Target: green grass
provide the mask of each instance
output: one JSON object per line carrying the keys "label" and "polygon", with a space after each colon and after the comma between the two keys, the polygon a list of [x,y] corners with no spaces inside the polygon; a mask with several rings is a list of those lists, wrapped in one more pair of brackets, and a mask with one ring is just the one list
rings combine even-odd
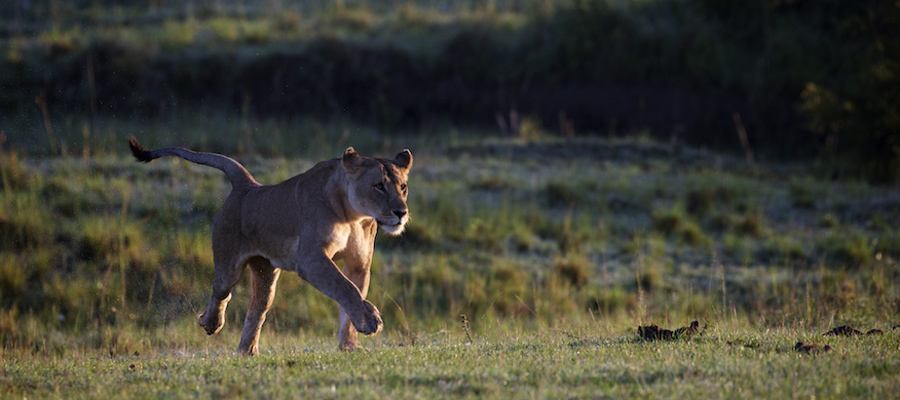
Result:
{"label": "green grass", "polygon": [[[713,397],[833,397],[837,392],[855,397],[896,391],[897,350],[896,307],[900,298],[896,190],[855,182],[828,182],[781,172],[781,166],[748,168],[729,157],[687,148],[672,156],[652,141],[623,139],[439,139],[402,145],[414,151],[417,164],[410,178],[412,223],[401,238],[378,236],[369,298],[382,310],[387,330],[375,338],[362,339],[366,352],[345,355],[336,351],[337,306],[293,274],[283,274],[262,338],[263,356],[246,360],[233,355],[247,303],[247,278],[236,287],[222,334],[208,338],[193,321],[208,299],[212,276],[209,223],[229,189],[220,171],[170,159],[139,165],[124,155],[124,135],[110,136],[110,151],[85,157],[34,158],[25,153],[1,153],[0,233],[0,397],[106,396],[169,397],[218,396],[510,397],[629,396],[669,397],[711,392]],[[250,154],[239,157],[262,183],[276,183],[310,167],[318,159],[334,157],[340,146],[328,145],[308,158],[262,157]],[[635,327],[653,323],[674,329],[695,319],[711,326],[703,337],[684,343],[643,343],[635,340]],[[237,149],[243,139],[265,146],[282,139],[254,135],[214,144],[188,134],[183,141],[198,150]],[[361,141],[372,144],[367,154],[390,156],[397,152],[396,137],[361,129]],[[882,337],[822,338],[817,335],[839,324],[887,330]],[[797,340],[831,344],[836,352],[810,357],[789,350]],[[799,186],[829,196],[797,196]],[[322,132],[339,132],[346,126],[322,124]],[[156,145],[181,143],[149,137]]]}
{"label": "green grass", "polygon": [[[900,389],[900,320],[900,193],[897,189],[897,69],[886,50],[898,46],[883,28],[898,16],[896,4],[874,11],[846,3],[569,0],[462,2],[418,0],[332,2],[220,0],[212,4],[76,0],[24,3],[0,10],[0,79],[9,87],[0,96],[0,384],[0,398],[204,397],[413,398],[709,397],[714,398],[893,398]],[[149,147],[182,146],[239,158],[262,183],[278,183],[351,146],[367,155],[389,156],[410,147],[417,160],[410,180],[412,221],[401,238],[378,236],[369,299],[382,310],[386,331],[361,343],[366,350],[348,355],[336,350],[337,306],[294,274],[284,273],[263,333],[261,356],[243,359],[234,354],[249,296],[246,277],[236,288],[221,335],[206,336],[193,319],[206,305],[212,280],[210,222],[230,189],[219,171],[171,159],[138,165],[126,153],[125,136],[134,134]],[[603,91],[621,86],[641,91],[639,124],[617,115],[578,114],[566,94],[546,110],[524,108],[530,98],[576,86]],[[667,344],[636,341],[637,325],[682,326],[695,319],[707,328],[702,337]],[[741,110],[758,164],[688,146],[736,150],[730,112]],[[585,138],[645,123],[644,115],[670,115],[678,120],[634,138]],[[824,338],[820,333],[841,324],[886,330],[882,337]],[[479,92],[504,103],[520,95],[523,109],[472,110]],[[834,352],[810,357],[790,350],[798,340],[834,346]],[[684,112],[653,105],[657,96],[672,92],[687,99]],[[728,112],[706,112],[697,99],[721,103]],[[889,188],[852,180],[858,175],[895,185]],[[769,160],[798,157],[796,165],[772,165]],[[496,137],[495,119],[506,125],[503,140]],[[438,88],[449,103],[431,103]],[[280,98],[270,85],[289,84]]]}
{"label": "green grass", "polygon": [[[460,326],[433,332],[422,332],[416,345],[403,345],[398,336],[389,334],[364,342],[366,350],[350,354],[338,352],[330,342],[304,336],[268,336],[261,356],[242,358],[212,339],[197,347],[163,347],[112,357],[94,352],[59,355],[6,353],[0,375],[0,395],[9,396],[87,398],[108,397],[227,398],[275,398],[298,397],[333,398],[359,397],[364,398],[499,398],[624,397],[672,398],[685,396],[711,398],[751,397],[756,398],[888,398],[900,388],[900,335],[895,331],[879,336],[848,338],[820,338],[821,327],[760,329],[749,329],[745,322],[708,327],[700,338],[670,342],[642,342],[631,327],[589,322],[562,329],[536,329],[526,325],[502,323],[474,333],[471,345]],[[799,354],[791,349],[797,340],[833,346],[833,352],[819,355]]]}

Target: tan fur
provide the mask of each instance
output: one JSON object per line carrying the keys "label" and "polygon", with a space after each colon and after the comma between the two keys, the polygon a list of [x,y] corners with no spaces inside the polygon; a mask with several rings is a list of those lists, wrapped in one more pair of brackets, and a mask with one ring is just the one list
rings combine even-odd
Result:
{"label": "tan fur", "polygon": [[[161,156],[174,155],[223,170],[232,182],[233,188],[213,223],[213,246],[215,274],[211,299],[207,310],[199,316],[199,322],[209,335],[219,332],[224,324],[224,314],[233,287],[238,281],[245,266],[250,266],[252,293],[239,347],[242,354],[257,354],[260,331],[273,299],[280,270],[294,271],[324,294],[337,302],[340,308],[339,349],[352,350],[358,347],[356,330],[367,335],[379,332],[383,325],[378,309],[365,299],[368,290],[375,235],[379,225],[390,234],[401,234],[408,219],[406,180],[412,163],[412,154],[406,149],[393,159],[364,158],[349,147],[341,158],[321,162],[308,171],[276,185],[260,185],[235,161],[213,153],[197,153],[184,149],[146,150],[132,138],[132,150],[138,159],[145,162]],[[344,259],[343,272],[337,268],[335,261]]]}

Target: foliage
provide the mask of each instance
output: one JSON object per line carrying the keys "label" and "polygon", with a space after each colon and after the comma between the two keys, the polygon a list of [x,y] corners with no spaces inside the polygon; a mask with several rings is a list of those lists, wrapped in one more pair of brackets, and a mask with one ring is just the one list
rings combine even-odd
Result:
{"label": "foliage", "polygon": [[[10,27],[0,39],[6,55],[0,61],[0,112],[30,133],[9,140],[20,147],[28,136],[48,141],[36,147],[54,154],[61,151],[47,126],[99,134],[107,119],[139,117],[165,121],[178,113],[196,114],[239,113],[248,118],[292,119],[299,115],[353,121],[384,128],[427,128],[446,121],[464,127],[493,125],[507,115],[528,115],[511,130],[525,139],[538,138],[552,129],[590,134],[647,129],[656,137],[734,151],[740,148],[738,135],[721,133],[746,130],[749,148],[764,157],[820,159],[823,173],[896,185],[900,168],[900,113],[900,77],[897,49],[900,5],[884,0],[867,2],[742,0],[724,3],[716,1],[533,0],[522,2],[493,2],[483,5],[461,2],[350,2],[331,5],[292,1],[239,3],[139,5],[121,3],[114,8],[18,3],[0,17]],[[33,124],[47,115],[53,124]]]}
{"label": "foliage", "polygon": [[[413,220],[407,233],[397,239],[379,235],[371,296],[388,317],[427,325],[465,313],[476,323],[492,316],[550,322],[548,315],[583,315],[597,310],[606,313],[654,313],[669,307],[699,311],[719,291],[741,294],[730,298],[731,307],[776,318],[772,312],[792,305],[807,294],[791,289],[849,271],[853,273],[817,289],[823,319],[835,304],[828,295],[851,283],[854,297],[889,305],[897,287],[867,284],[877,272],[897,277],[897,208],[870,208],[866,202],[892,198],[895,193],[861,184],[849,189],[807,178],[774,182],[743,176],[738,163],[734,169],[679,171],[679,158],[654,151],[656,143],[640,141],[575,140],[561,145],[552,138],[523,142],[513,139],[489,144],[446,147],[443,156],[416,151],[418,169],[411,179]],[[62,158],[37,164],[31,159],[9,158],[4,166],[7,176],[26,177],[28,184],[8,184],[0,194],[0,300],[7,310],[34,314],[45,328],[74,333],[96,324],[117,326],[124,323],[152,327],[188,320],[206,302],[212,273],[209,225],[228,188],[218,171],[168,159],[144,166],[106,156],[86,159]],[[327,329],[334,321],[333,304],[292,274],[284,274],[270,321],[279,329]],[[311,161],[249,159],[247,164],[261,182],[273,183],[312,166]],[[814,273],[789,275],[775,284],[770,276],[753,274],[756,265],[808,269]],[[741,273],[723,284],[698,285],[696,279],[713,273],[716,262]],[[247,305],[235,300],[229,309],[227,329],[236,329]],[[691,163],[722,162],[719,156],[690,153]],[[490,149],[511,156],[503,160],[479,155]],[[540,168],[527,167],[535,153],[545,157]],[[624,166],[611,166],[602,154],[618,156]],[[647,163],[648,169],[631,168],[630,162]],[[823,218],[841,220],[840,224],[822,224]],[[246,291],[245,282],[238,286],[236,298]]]}
{"label": "foliage", "polygon": [[[809,341],[838,322],[887,329],[897,312],[900,246],[895,189],[783,177],[763,166],[749,174],[742,161],[685,147],[680,155],[658,150],[661,145],[647,140],[536,139],[525,142],[515,138],[417,149],[409,202],[413,217],[408,233],[396,239],[379,234],[369,297],[383,312],[387,331],[362,341],[369,352],[346,355],[332,349],[337,313],[334,303],[290,272],[283,273],[263,337],[263,355],[252,359],[231,358],[247,305],[247,278],[236,287],[222,333],[208,338],[196,325],[195,316],[207,303],[212,277],[209,223],[229,186],[218,171],[166,158],[147,165],[114,155],[44,159],[11,156],[0,165],[9,181],[0,193],[0,369],[2,396],[42,396],[64,389],[72,397],[114,395],[181,397],[219,394],[279,396],[357,394],[361,382],[368,391],[394,397],[425,393],[508,397],[543,390],[549,395],[636,394],[652,376],[654,390],[675,395],[704,390],[720,381],[742,382],[743,395],[780,396],[790,383],[794,391],[826,397],[834,384],[859,395],[895,392],[895,332],[876,338],[829,341],[840,357],[799,355],[790,350],[797,340]],[[634,340],[633,327],[642,324],[678,325],[696,319],[712,324],[704,336],[690,341],[649,345]],[[261,182],[274,183],[312,166],[313,160],[247,158],[245,163]],[[262,146],[283,139],[251,136],[244,139]],[[830,375],[844,360],[857,360],[838,375]],[[341,132],[343,125],[320,127],[325,132]],[[246,371],[269,371],[248,381]],[[109,384],[95,385],[97,370]],[[723,385],[721,396],[738,395]],[[840,224],[821,224],[828,215]],[[319,159],[336,150],[323,147]],[[829,196],[805,196],[806,189]],[[457,322],[466,314],[466,328]]]}

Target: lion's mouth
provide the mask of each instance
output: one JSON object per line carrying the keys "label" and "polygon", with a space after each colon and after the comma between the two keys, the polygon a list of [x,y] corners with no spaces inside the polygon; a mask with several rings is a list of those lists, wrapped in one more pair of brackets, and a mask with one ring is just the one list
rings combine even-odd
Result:
{"label": "lion's mouth", "polygon": [[405,222],[402,218],[397,221],[392,223],[388,223],[382,220],[376,219],[376,221],[383,230],[389,234],[394,235],[398,235],[402,233],[405,229]]}
{"label": "lion's mouth", "polygon": [[382,221],[378,221],[378,223],[381,227],[386,228],[397,228],[402,226],[405,224],[401,221],[394,223],[387,223]]}

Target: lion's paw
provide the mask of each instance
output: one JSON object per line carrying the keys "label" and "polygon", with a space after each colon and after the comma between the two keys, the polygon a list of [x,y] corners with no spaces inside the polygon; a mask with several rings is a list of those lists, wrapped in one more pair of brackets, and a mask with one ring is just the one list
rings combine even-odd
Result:
{"label": "lion's paw", "polygon": [[340,343],[339,344],[339,350],[349,352],[355,351],[359,349],[359,347],[358,343],[350,342],[342,342]]}
{"label": "lion's paw", "polygon": [[217,333],[221,330],[224,325],[224,315],[219,314],[213,315],[208,312],[198,315],[198,322],[200,326],[204,328],[204,329],[208,335],[212,335]]}
{"label": "lion's paw", "polygon": [[370,302],[364,300],[363,303],[364,312],[361,324],[353,323],[358,331],[366,335],[370,335],[378,333],[382,329],[383,325],[379,310]]}

